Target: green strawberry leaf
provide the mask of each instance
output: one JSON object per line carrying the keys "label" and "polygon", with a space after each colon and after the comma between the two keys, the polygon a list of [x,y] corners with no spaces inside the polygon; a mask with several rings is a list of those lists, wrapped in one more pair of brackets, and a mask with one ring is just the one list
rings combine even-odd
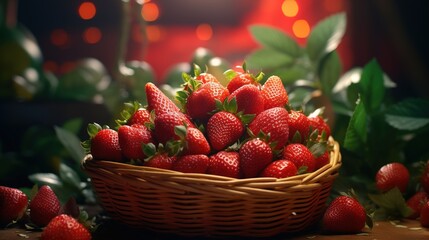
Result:
{"label": "green strawberry leaf", "polygon": [[157,151],[157,149],[155,145],[156,144],[150,143],[146,144],[142,144],[142,148],[145,155],[149,157],[154,156]]}
{"label": "green strawberry leaf", "polygon": [[309,57],[312,62],[316,63],[323,59],[325,55],[335,50],[340,43],[346,29],[346,17],[345,13],[340,13],[331,16],[323,20],[316,25],[311,32],[308,38],[307,45],[307,50]]}
{"label": "green strawberry leaf", "polygon": [[315,158],[317,158],[324,154],[326,152],[327,148],[327,142],[318,142],[314,144],[313,144],[309,149],[311,153],[312,153]]}
{"label": "green strawberry leaf", "polygon": [[238,73],[232,69],[227,69],[229,70],[226,70],[223,74],[228,81],[229,81],[238,75]]}
{"label": "green strawberry leaf", "polygon": [[405,218],[411,215],[413,211],[406,203],[406,201],[403,196],[399,189],[395,187],[387,192],[380,194],[369,194],[370,200],[374,203],[380,208],[375,211],[375,219],[398,219]]}
{"label": "green strawberry leaf", "polygon": [[254,39],[266,48],[268,48],[287,55],[294,57],[299,57],[302,52],[300,47],[296,41],[288,35],[282,31],[276,28],[267,26],[259,25],[254,25],[250,27],[250,31]]}
{"label": "green strawberry leaf", "polygon": [[349,123],[343,145],[344,148],[352,151],[357,152],[363,149],[363,145],[367,140],[367,115],[364,107],[362,101],[359,101],[354,111]]}
{"label": "green strawberry leaf", "polygon": [[77,191],[79,191],[81,190],[81,186],[80,185],[81,181],[79,175],[71,168],[65,164],[64,163],[60,163],[59,172],[59,177],[63,183],[64,184],[73,189]]}
{"label": "green strawberry leaf", "polygon": [[362,73],[361,78],[358,84],[359,92],[360,96],[365,108],[365,111],[370,115],[379,111],[384,99],[385,94],[385,90],[383,72],[376,60],[372,60],[367,64],[365,66]]}
{"label": "green strawberry leaf", "polygon": [[74,160],[76,162],[80,164],[81,160],[84,158],[85,154],[85,150],[82,146],[79,138],[74,134],[62,128],[55,126],[54,128],[57,137],[62,144],[69,153]]}
{"label": "green strawberry leaf", "polygon": [[180,137],[180,139],[184,139],[186,137],[187,131],[186,126],[182,125],[178,125],[174,127],[174,131],[176,135]]}
{"label": "green strawberry leaf", "polygon": [[429,123],[429,101],[422,99],[407,99],[392,106],[387,110],[386,115],[386,122],[393,127],[400,130],[404,130],[413,131],[421,128],[425,126]]}
{"label": "green strawberry leaf", "polygon": [[278,51],[279,50],[272,49],[262,48],[264,49],[259,49],[253,52],[246,57],[246,61],[250,69],[258,70],[265,69],[263,70],[269,69],[273,69],[282,68],[290,66],[294,63],[294,58],[290,56]]}
{"label": "green strawberry leaf", "polygon": [[321,85],[321,89],[324,95],[329,96],[331,95],[333,87],[335,86],[340,76],[342,69],[341,61],[337,51],[333,51],[324,57],[321,62],[319,68],[319,72],[318,72]]}

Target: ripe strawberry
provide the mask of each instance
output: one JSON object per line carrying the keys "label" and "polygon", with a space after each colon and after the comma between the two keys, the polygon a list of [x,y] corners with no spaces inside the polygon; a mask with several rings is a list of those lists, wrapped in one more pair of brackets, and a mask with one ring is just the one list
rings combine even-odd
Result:
{"label": "ripe strawberry", "polygon": [[6,225],[14,221],[18,220],[22,217],[26,210],[28,202],[28,198],[21,190],[4,186],[0,186],[0,225]]}
{"label": "ripe strawberry", "polygon": [[284,178],[297,175],[298,174],[298,170],[294,164],[290,161],[286,160],[276,160],[270,164],[262,171],[261,176],[262,177],[267,177]]}
{"label": "ripe strawberry", "polygon": [[257,115],[263,111],[264,109],[264,100],[259,89],[259,88],[254,85],[250,84],[248,84],[239,88],[233,92],[232,91],[229,97],[228,96],[228,101],[230,101],[234,98],[236,98],[236,100],[238,108],[238,112],[243,112],[243,114],[253,114]]}
{"label": "ripe strawberry", "polygon": [[319,133],[320,136],[324,130],[325,134],[326,132],[326,137],[328,137],[331,135],[331,131],[329,126],[322,117],[323,116],[313,116],[311,115],[308,117],[310,128],[312,131],[317,129]]}
{"label": "ripe strawberry", "polygon": [[261,94],[264,99],[264,109],[269,109],[275,107],[284,107],[288,102],[288,96],[281,79],[277,76],[270,76],[261,88]]}
{"label": "ripe strawberry", "polygon": [[390,190],[393,188],[397,187],[401,192],[405,192],[407,188],[410,176],[407,168],[403,164],[395,162],[396,163],[390,163],[385,165],[380,168],[376,174],[375,178],[376,182],[376,186],[379,191],[385,192]]}
{"label": "ripe strawberry", "polygon": [[195,77],[195,79],[201,81],[204,85],[204,83],[211,82],[219,83],[218,79],[213,75],[212,74],[205,72],[203,72],[199,74]]}
{"label": "ripe strawberry", "polygon": [[238,140],[242,135],[244,131],[244,126],[239,117],[238,117],[232,113],[224,111],[221,111],[214,114],[209,120],[207,124],[207,133],[209,141],[213,149],[219,151],[224,149]]}
{"label": "ripe strawberry", "polygon": [[257,86],[259,88],[260,84],[259,82],[263,79],[264,75],[262,72],[258,73],[257,77],[247,71],[245,62],[243,63],[241,71],[237,71],[232,69],[227,70],[224,74],[225,76],[229,81],[227,85],[227,87],[230,92],[231,93],[243,86],[249,84]]}
{"label": "ripe strawberry", "polygon": [[178,157],[176,161],[173,164],[173,170],[185,173],[205,173],[207,170],[209,162],[209,159],[207,155],[199,154],[197,155],[186,155]]}
{"label": "ripe strawberry", "polygon": [[406,203],[413,211],[413,213],[407,218],[414,219],[415,219],[420,216],[421,211],[422,207],[429,199],[429,195],[424,191],[421,191],[417,192],[409,198],[406,202]]}
{"label": "ripe strawberry", "polygon": [[118,131],[118,135],[120,147],[124,156],[128,159],[138,159],[142,160],[146,157],[144,153],[142,148],[142,144],[146,144],[153,141],[152,138],[151,133],[148,128],[143,125],[137,124],[130,125],[132,126],[124,125],[119,127]]}
{"label": "ripe strawberry", "polygon": [[305,145],[297,143],[292,143],[294,144],[290,144],[286,145],[283,151],[283,158],[286,160],[291,160],[299,170],[302,167],[307,167],[306,172],[313,172],[315,169],[316,164],[315,162],[315,158],[311,152]]}
{"label": "ripe strawberry", "polygon": [[84,225],[80,223],[74,218],[70,216],[65,214],[61,214],[52,219],[43,231],[41,235],[41,240],[55,240],[59,239],[64,240],[89,240],[92,238],[90,232],[86,229]]}
{"label": "ripe strawberry", "polygon": [[224,151],[220,151],[210,157],[209,159],[209,163],[207,171],[208,174],[211,174],[223,176],[234,178],[240,178],[240,165],[239,154],[240,153],[231,151],[231,152]]}
{"label": "ripe strawberry", "polygon": [[420,215],[420,223],[422,227],[424,227],[429,228],[429,200],[422,205]]}
{"label": "ripe strawberry", "polygon": [[324,166],[329,163],[330,159],[330,153],[329,151],[325,151],[324,153],[315,159],[315,170],[316,170]]}
{"label": "ripe strawberry", "polygon": [[422,175],[420,177],[420,184],[421,184],[423,189],[424,189],[426,193],[429,193],[429,161],[425,164]]}
{"label": "ripe strawberry", "polygon": [[269,143],[276,143],[275,149],[279,149],[283,148],[286,144],[289,138],[288,115],[289,115],[286,109],[278,107],[265,110],[255,117],[249,125],[249,129],[253,135],[258,135],[261,131],[265,134],[270,134]]}
{"label": "ripe strawberry", "polygon": [[186,104],[186,111],[189,116],[193,119],[206,120],[210,117],[211,113],[216,109],[216,100],[223,102],[225,98],[229,97],[229,93],[228,89],[223,86],[219,83],[213,82],[203,83],[198,89],[194,90],[196,91],[191,92],[187,99]]}
{"label": "ripe strawberry", "polygon": [[129,119],[128,121],[128,125],[132,125],[136,124],[145,125],[145,124],[150,122],[150,113],[147,109],[143,108],[139,108]]}
{"label": "ripe strawberry", "polygon": [[103,129],[98,123],[90,123],[87,127],[87,131],[90,138],[82,143],[83,148],[85,149],[87,153],[91,153],[94,159],[99,159],[115,161],[119,162],[123,161],[123,157],[119,143],[118,132],[112,129],[110,129],[106,125]]}
{"label": "ripe strawberry", "polygon": [[180,112],[168,112],[157,115],[154,120],[154,126],[153,137],[160,143],[164,144],[170,140],[178,140],[181,138],[175,134],[175,126],[180,126],[185,125],[188,127],[195,127],[193,123],[189,119],[186,115]]}
{"label": "ripe strawberry", "polygon": [[180,112],[180,109],[176,106],[174,102],[169,99],[156,85],[150,82],[145,85],[146,96],[147,94],[148,109],[146,110],[150,111],[154,110],[156,115],[158,115],[169,112]]}
{"label": "ripe strawberry", "polygon": [[[310,123],[307,117],[303,112],[299,111],[291,110],[289,113],[288,123],[289,127],[289,140],[295,142],[300,143],[304,143],[308,136],[309,135]],[[294,136],[298,133],[299,133],[299,137],[297,141],[293,141],[296,137]]]}
{"label": "ripe strawberry", "polygon": [[156,168],[167,169],[171,170],[173,167],[173,163],[176,161],[177,157],[175,156],[170,156],[166,153],[160,153],[162,154],[157,154],[153,156],[149,159],[145,163],[144,165],[148,167],[152,167]]}
{"label": "ripe strawberry", "polygon": [[202,132],[198,129],[193,127],[188,127],[181,125],[183,126],[176,126],[175,128],[175,132],[180,138],[179,142],[178,143],[182,149],[182,153],[183,155],[187,155],[204,154],[206,155],[210,153],[210,146],[206,138]]}
{"label": "ripe strawberry", "polygon": [[29,206],[30,212],[30,218],[31,222],[40,227],[46,226],[54,217],[58,215],[61,207],[60,203],[56,195],[51,188],[47,185],[43,185],[38,191],[34,198],[30,202]]}
{"label": "ripe strawberry", "polygon": [[264,168],[272,162],[273,158],[273,153],[271,148],[269,144],[258,138],[254,138],[244,143],[239,150],[240,164],[241,170],[244,178],[248,178],[257,177]]}
{"label": "ripe strawberry", "polygon": [[326,210],[323,217],[322,222],[323,229],[328,232],[335,233],[356,233],[361,231],[365,227],[366,217],[365,209],[363,207],[355,198],[347,196],[339,196],[332,201]]}

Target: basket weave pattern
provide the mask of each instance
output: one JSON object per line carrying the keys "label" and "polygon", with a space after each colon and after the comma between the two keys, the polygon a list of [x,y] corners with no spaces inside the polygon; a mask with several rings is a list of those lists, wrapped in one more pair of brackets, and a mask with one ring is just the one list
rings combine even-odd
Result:
{"label": "basket weave pattern", "polygon": [[240,236],[263,237],[272,236],[285,232],[300,232],[318,221],[322,214],[334,180],[337,176],[341,163],[341,156],[338,143],[331,138],[329,143],[333,145],[329,164],[314,172],[281,179],[269,178],[260,178],[238,179],[206,174],[192,174],[160,169],[101,160],[93,160],[91,155],[87,155],[81,165],[91,178],[94,189],[101,205],[113,218],[133,227],[186,236]]}

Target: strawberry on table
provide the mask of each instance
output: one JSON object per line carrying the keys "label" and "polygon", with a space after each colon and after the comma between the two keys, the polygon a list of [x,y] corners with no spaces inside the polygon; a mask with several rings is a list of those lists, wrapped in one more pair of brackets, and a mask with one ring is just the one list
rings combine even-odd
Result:
{"label": "strawberry on table", "polygon": [[137,124],[130,125],[132,126],[124,125],[119,127],[118,131],[118,135],[120,147],[123,154],[127,159],[138,159],[142,160],[146,157],[142,149],[142,145],[152,142],[152,137],[151,133],[147,127],[143,125]]}
{"label": "strawberry on table", "polygon": [[297,175],[298,174],[298,170],[296,166],[291,161],[282,159],[274,161],[270,164],[262,171],[261,176],[262,177],[267,177],[284,178]]}
{"label": "strawberry on table", "polygon": [[70,216],[65,214],[61,214],[52,219],[42,232],[41,236],[41,240],[88,240],[92,239],[90,231],[82,224],[74,218]]}
{"label": "strawberry on table", "polygon": [[406,202],[406,203],[413,211],[413,213],[407,218],[414,219],[415,219],[420,216],[421,210],[423,206],[429,199],[429,195],[424,191],[421,191],[417,192],[409,198]]}
{"label": "strawberry on table", "polygon": [[202,154],[198,154],[196,155],[186,155],[178,157],[176,161],[173,164],[173,170],[185,173],[206,173],[208,167],[209,161],[209,159],[207,155]]}
{"label": "strawberry on table", "polygon": [[286,145],[283,151],[283,158],[292,162],[293,162],[298,169],[304,167],[306,168],[306,172],[313,172],[315,169],[316,164],[314,155],[312,153],[305,145],[297,143],[294,143]]}
{"label": "strawberry on table", "polygon": [[270,76],[261,88],[261,94],[264,100],[264,109],[269,109],[275,107],[284,107],[288,102],[288,96],[281,79],[277,76]]}
{"label": "strawberry on table", "polygon": [[47,185],[43,185],[38,191],[34,197],[30,202],[29,206],[30,212],[30,218],[31,222],[40,227],[46,226],[52,219],[58,215],[60,211],[61,205],[56,195],[52,189]]}
{"label": "strawberry on table", "polygon": [[234,151],[220,151],[215,154],[209,157],[209,163],[207,171],[208,174],[212,174],[216,175],[229,177],[234,178],[240,178],[240,166],[239,153]]}
{"label": "strawberry on table", "polygon": [[122,153],[119,142],[118,132],[114,130],[109,128],[106,125],[103,129],[98,123],[88,124],[87,131],[90,139],[83,142],[82,144],[88,153],[91,153],[94,159],[98,159],[115,161],[122,162],[123,158]]}
{"label": "strawberry on table", "polygon": [[408,169],[401,163],[396,162],[394,163],[390,163],[385,165],[380,168],[376,174],[375,178],[376,182],[376,186],[379,191],[385,192],[390,190],[393,188],[397,187],[400,191],[404,193],[406,191],[410,177]]}
{"label": "strawberry on table", "polygon": [[0,186],[0,226],[9,224],[20,219],[24,214],[27,208],[28,202],[28,198],[21,190],[4,186]]}
{"label": "strawberry on table", "polygon": [[422,227],[429,228],[429,200],[422,205],[420,213],[420,223]]}
{"label": "strawberry on table", "polygon": [[253,138],[243,144],[239,150],[240,164],[241,170],[244,178],[248,178],[257,177],[265,167],[271,163],[274,157],[273,152],[270,145],[266,142],[258,138]]}
{"label": "strawberry on table", "polygon": [[422,175],[420,177],[420,183],[425,192],[429,194],[429,161],[425,164]]}

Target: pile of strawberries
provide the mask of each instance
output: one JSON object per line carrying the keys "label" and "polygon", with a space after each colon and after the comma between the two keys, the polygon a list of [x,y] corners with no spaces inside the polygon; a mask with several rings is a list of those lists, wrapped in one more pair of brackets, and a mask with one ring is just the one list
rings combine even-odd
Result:
{"label": "pile of strawberries", "polygon": [[243,69],[229,70],[224,73],[229,80],[227,86],[223,86],[214,76],[195,67],[194,77],[184,72],[182,88],[177,92],[175,100],[171,100],[153,83],[146,83],[147,106],[142,106],[139,102],[126,103],[116,128],[111,128],[94,123],[87,126],[90,138],[82,144],[95,160],[106,160],[129,163],[190,173],[199,173],[212,174],[234,178],[273,177],[282,178],[316,170],[329,162],[329,148],[327,141],[331,130],[324,120],[321,109],[308,116],[301,111],[288,108],[288,95],[280,78],[272,75],[261,85],[262,74],[254,75]]}
{"label": "pile of strawberries", "polygon": [[89,229],[92,223],[83,218],[79,218],[79,210],[74,200],[62,205],[54,192],[49,186],[45,185],[39,188],[32,197],[27,197],[20,189],[3,186],[0,186],[0,226],[2,227],[19,222],[24,223],[30,229],[43,229],[41,236],[41,240],[52,240],[56,239],[73,240],[90,240],[92,237]]}

